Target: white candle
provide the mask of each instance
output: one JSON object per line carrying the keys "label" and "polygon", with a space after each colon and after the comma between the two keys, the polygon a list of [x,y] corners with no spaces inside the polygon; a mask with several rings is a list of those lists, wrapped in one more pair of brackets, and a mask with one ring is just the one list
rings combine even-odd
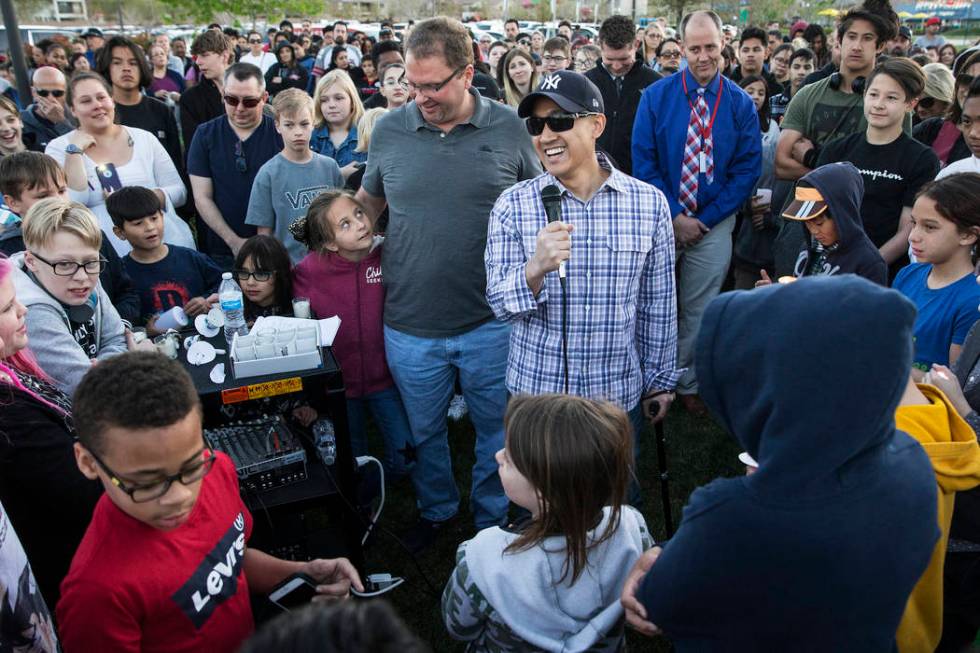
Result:
{"label": "white candle", "polygon": [[299,318],[307,319],[311,318],[310,300],[306,298],[295,298],[293,301],[294,317]]}
{"label": "white candle", "polygon": [[165,336],[158,339],[155,344],[160,352],[171,359],[176,359],[178,354],[178,346],[176,338]]}

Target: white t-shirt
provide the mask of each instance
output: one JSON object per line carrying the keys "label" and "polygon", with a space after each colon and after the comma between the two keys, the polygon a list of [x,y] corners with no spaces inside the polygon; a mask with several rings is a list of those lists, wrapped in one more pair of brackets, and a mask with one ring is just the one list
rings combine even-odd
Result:
{"label": "white t-shirt", "polygon": [[969,172],[980,173],[980,159],[976,155],[971,157],[954,162],[942,169],[936,176],[936,180],[938,180],[957,173]]}
{"label": "white t-shirt", "polygon": [[[167,203],[164,212],[164,242],[196,250],[192,233],[187,223],[175,213],[174,208],[185,203],[187,196],[187,190],[170,157],[155,135],[138,128],[124,127],[134,142],[132,156],[128,162],[115,166],[122,186],[141,186],[152,189],[162,189]],[[87,176],[88,187],[80,192],[69,188],[69,197],[87,206],[99,220],[101,227],[121,258],[131,251],[131,245],[114,234],[112,221],[105,204],[105,197],[95,169],[97,164],[87,156],[82,154]],[[74,131],[70,132],[51,141],[44,151],[63,167],[67,155],[65,150]]]}
{"label": "white t-shirt", "polygon": [[276,56],[269,52],[262,52],[259,56],[255,56],[250,53],[245,54],[240,57],[240,62],[253,64],[260,68],[264,77],[268,69],[277,62]]}

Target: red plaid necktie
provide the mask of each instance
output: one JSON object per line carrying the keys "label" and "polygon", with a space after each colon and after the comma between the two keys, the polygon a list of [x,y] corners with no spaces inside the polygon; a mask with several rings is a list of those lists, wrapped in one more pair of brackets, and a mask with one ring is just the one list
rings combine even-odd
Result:
{"label": "red plaid necktie", "polygon": [[700,169],[700,156],[703,150],[705,160],[705,171],[706,178],[709,183],[713,182],[713,146],[710,131],[702,144],[701,133],[701,128],[707,128],[709,118],[707,104],[704,97],[704,88],[699,88],[697,94],[697,100],[691,112],[687,134],[680,181],[678,201],[691,216],[695,215],[697,208],[697,197]]}

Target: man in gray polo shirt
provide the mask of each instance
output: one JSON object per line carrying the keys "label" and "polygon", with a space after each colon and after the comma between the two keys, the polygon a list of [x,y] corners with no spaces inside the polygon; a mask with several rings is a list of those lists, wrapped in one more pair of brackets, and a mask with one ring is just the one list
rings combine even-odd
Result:
{"label": "man in gray polo shirt", "polygon": [[483,262],[489,214],[498,196],[516,182],[538,176],[542,171],[528,134],[513,109],[481,97],[471,86],[474,71],[471,40],[462,23],[440,16],[417,24],[407,42],[406,77],[417,94],[414,101],[382,117],[375,126],[359,199],[377,214],[388,202],[390,219],[381,262],[387,294],[384,313],[386,358],[407,410],[417,449],[417,463],[412,475],[422,519],[405,538],[407,546],[418,551],[432,541],[441,526],[459,511],[459,493],[454,480],[447,437],[446,415],[457,373],[477,435],[470,504],[478,529],[500,524],[506,520],[508,502],[501,487],[494,455],[503,445],[503,419],[507,396],[505,381],[510,327],[495,319],[485,299],[486,278]]}

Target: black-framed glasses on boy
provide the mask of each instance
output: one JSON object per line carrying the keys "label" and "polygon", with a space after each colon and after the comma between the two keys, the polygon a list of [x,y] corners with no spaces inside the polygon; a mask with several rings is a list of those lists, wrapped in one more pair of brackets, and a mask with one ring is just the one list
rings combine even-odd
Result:
{"label": "black-framed glasses on boy", "polygon": [[574,127],[574,123],[576,119],[599,114],[592,112],[568,113],[560,113],[556,112],[544,117],[540,117],[532,116],[525,119],[526,128],[529,134],[533,136],[537,136],[541,134],[546,124],[551,131],[556,133],[568,131]]}
{"label": "black-framed glasses on boy", "polygon": [[464,64],[453,71],[450,76],[445,79],[441,82],[432,84],[416,84],[408,80],[409,89],[413,89],[417,92],[425,93],[426,95],[438,93],[453,79],[463,72],[469,64]]}
{"label": "black-framed glasses on boy", "polygon": [[243,269],[237,269],[232,272],[237,281],[246,282],[250,277],[255,279],[258,282],[266,282],[270,280],[274,274],[274,271],[259,270],[251,271]]}
{"label": "black-framed glasses on boy", "polygon": [[235,161],[236,169],[241,173],[246,173],[248,169],[247,162],[244,153],[244,146],[241,140],[238,140],[235,146]]}
{"label": "black-framed glasses on boy", "polygon": [[75,276],[79,269],[84,269],[86,274],[94,276],[100,274],[105,268],[108,263],[106,259],[100,257],[99,259],[80,263],[73,261],[50,261],[44,258],[35,252],[31,252],[32,256],[36,259],[50,266],[56,276],[70,277]]}
{"label": "black-framed glasses on boy", "polygon": [[195,461],[189,466],[177,473],[148,484],[125,483],[92,451],[87,449],[88,452],[109,477],[110,482],[129,496],[134,503],[145,503],[159,498],[167,494],[174,481],[178,481],[183,485],[188,486],[201,480],[211,471],[216,459],[214,452],[210,445],[205,445],[195,456]]}

